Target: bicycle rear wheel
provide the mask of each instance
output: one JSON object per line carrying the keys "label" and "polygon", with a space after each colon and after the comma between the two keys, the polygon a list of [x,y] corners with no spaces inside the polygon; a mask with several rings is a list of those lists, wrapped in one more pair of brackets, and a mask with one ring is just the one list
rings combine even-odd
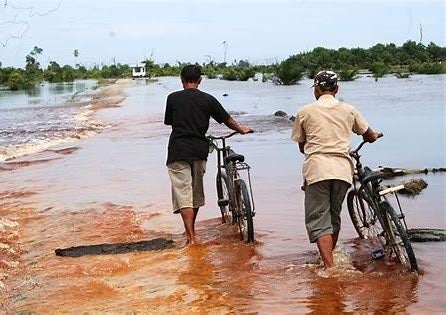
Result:
{"label": "bicycle rear wheel", "polygon": [[222,223],[231,224],[233,223],[233,218],[231,206],[231,199],[230,192],[227,175],[222,171],[220,177],[217,173],[216,181],[218,198],[218,205],[220,209],[222,217]]}
{"label": "bicycle rear wheel", "polygon": [[386,222],[386,229],[385,227],[388,242],[387,246],[391,251],[390,255],[395,254],[400,263],[412,271],[418,272],[418,267],[415,255],[410,241],[406,231],[402,224],[400,219],[398,215],[390,204],[385,200],[381,205]]}
{"label": "bicycle rear wheel", "polygon": [[238,179],[235,181],[236,205],[236,211],[238,219],[240,234],[242,239],[246,242],[254,242],[254,229],[252,211],[251,202],[248,190],[245,181],[242,179]]}
{"label": "bicycle rear wheel", "polygon": [[360,191],[353,189],[348,193],[347,198],[347,206],[350,217],[353,224],[358,235],[362,239],[368,239],[375,238],[382,234],[383,230],[376,214],[372,207],[362,196]]}

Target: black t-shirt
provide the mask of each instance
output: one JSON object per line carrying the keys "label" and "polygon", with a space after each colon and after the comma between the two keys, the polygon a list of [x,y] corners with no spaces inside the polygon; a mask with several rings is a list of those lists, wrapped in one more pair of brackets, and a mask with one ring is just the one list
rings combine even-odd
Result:
{"label": "black t-shirt", "polygon": [[167,96],[165,115],[164,118],[164,124],[172,126],[172,131],[169,139],[168,150],[167,164],[177,161],[207,160],[209,149],[209,144],[205,136],[209,126],[209,120],[211,116],[219,123],[226,121],[230,116],[214,96],[196,89],[186,89],[180,91],[174,92]]}

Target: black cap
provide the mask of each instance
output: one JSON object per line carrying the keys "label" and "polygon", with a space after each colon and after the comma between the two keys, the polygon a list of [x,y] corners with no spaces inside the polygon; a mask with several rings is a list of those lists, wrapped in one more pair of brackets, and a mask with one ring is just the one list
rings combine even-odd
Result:
{"label": "black cap", "polygon": [[329,89],[334,87],[337,86],[338,78],[337,74],[335,72],[328,70],[324,70],[317,73],[314,79],[314,84],[310,87],[319,86],[323,89]]}

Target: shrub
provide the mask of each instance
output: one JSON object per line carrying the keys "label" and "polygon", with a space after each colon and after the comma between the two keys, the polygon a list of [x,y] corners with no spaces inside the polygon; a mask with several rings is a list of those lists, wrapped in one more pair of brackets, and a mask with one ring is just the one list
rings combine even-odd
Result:
{"label": "shrub", "polygon": [[25,77],[24,73],[21,73],[21,71],[15,71],[10,74],[9,79],[7,83],[7,85],[9,89],[15,91],[21,89],[28,89],[34,86],[34,84]]}
{"label": "shrub", "polygon": [[439,74],[444,73],[446,72],[442,64],[440,63],[414,63],[409,66],[409,70],[416,73],[423,74]]}
{"label": "shrub", "polygon": [[371,66],[369,70],[372,72],[374,77],[375,77],[375,81],[378,81],[378,78],[382,77],[389,72],[389,66],[383,62],[381,61],[377,61],[379,62],[374,62]]}
{"label": "shrub", "polygon": [[223,69],[222,74],[222,78],[223,80],[234,81],[238,79],[238,74],[236,70],[234,68],[231,67]]}
{"label": "shrub", "polygon": [[302,79],[303,75],[303,70],[300,65],[299,65],[291,59],[286,59],[288,60],[283,61],[277,68],[275,73],[278,79],[280,84],[286,85],[290,85],[295,84],[300,80]]}
{"label": "shrub", "polygon": [[356,79],[357,77],[357,72],[359,72],[355,69],[341,69],[338,73],[341,81],[352,81]]}
{"label": "shrub", "polygon": [[238,80],[242,81],[246,81],[250,78],[253,78],[255,75],[255,70],[252,68],[240,68],[242,69],[238,69]]}

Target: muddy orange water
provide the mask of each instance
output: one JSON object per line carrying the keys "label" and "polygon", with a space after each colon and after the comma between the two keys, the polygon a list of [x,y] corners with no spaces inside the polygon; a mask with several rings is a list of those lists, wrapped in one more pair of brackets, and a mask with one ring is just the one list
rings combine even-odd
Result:
{"label": "muddy orange water", "polygon": [[[339,245],[335,253],[337,271],[329,276],[320,266],[315,246],[308,243],[303,220],[303,192],[299,189],[301,181],[300,168],[302,159],[295,145],[289,140],[290,122],[270,115],[236,115],[236,119],[258,130],[255,134],[235,137],[231,143],[236,150],[244,153],[251,166],[256,211],[255,228],[256,243],[252,245],[241,243],[236,228],[220,224],[214,188],[215,156],[210,154],[205,180],[207,203],[200,211],[197,224],[199,245],[186,248],[181,219],[170,212],[170,187],[164,164],[169,130],[162,122],[165,97],[169,91],[180,88],[178,79],[164,79],[157,83],[123,86],[126,98],[121,107],[101,110],[96,118],[110,123],[111,127],[94,137],[55,149],[2,164],[0,172],[0,308],[4,314],[27,312],[40,314],[98,312],[126,313],[242,313],[280,314],[357,312],[362,313],[440,313],[446,311],[445,243],[413,243],[421,272],[418,276],[403,269],[395,262],[384,259],[373,261],[370,254],[376,245],[357,239],[347,213],[343,210],[343,219]],[[402,199],[410,227],[445,228],[445,175],[422,175],[430,185],[419,197]],[[172,247],[162,250],[63,257],[55,255],[55,249],[102,244],[131,244],[157,238],[173,240]],[[253,97],[245,85],[222,86],[221,81],[211,81],[206,87],[217,95],[222,91],[246,91],[245,100]],[[271,86],[272,90],[294,98],[294,90]],[[212,124],[211,132],[224,134],[225,128]],[[257,93],[272,94],[262,87]],[[380,153],[380,160],[391,158]],[[309,93],[307,86],[301,93]],[[379,150],[379,142],[373,146]]]}

